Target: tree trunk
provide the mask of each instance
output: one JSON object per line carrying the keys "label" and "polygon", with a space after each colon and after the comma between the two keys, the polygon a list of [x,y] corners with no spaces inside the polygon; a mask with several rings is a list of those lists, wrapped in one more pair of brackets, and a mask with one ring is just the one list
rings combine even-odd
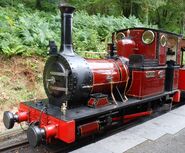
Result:
{"label": "tree trunk", "polygon": [[36,0],[36,8],[40,9],[42,7],[41,2],[41,0]]}

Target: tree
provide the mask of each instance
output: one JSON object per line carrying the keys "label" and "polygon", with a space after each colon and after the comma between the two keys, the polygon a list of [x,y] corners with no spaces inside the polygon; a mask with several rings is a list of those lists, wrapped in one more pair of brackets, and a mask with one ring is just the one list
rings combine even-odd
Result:
{"label": "tree", "polygon": [[[135,16],[141,20],[143,22],[147,24],[153,24],[158,25],[159,28],[171,31],[178,32],[184,32],[185,26],[185,11],[184,13],[185,7],[185,0],[48,0],[47,3],[57,3],[61,2],[65,3],[69,3],[75,6],[76,6],[77,10],[84,10],[90,14],[97,14],[99,13],[104,15],[108,15],[119,16],[123,15],[128,18],[130,16]],[[40,0],[36,0],[36,4],[37,8],[39,8],[43,7],[44,8],[45,1]]]}
{"label": "tree", "polygon": [[98,13],[108,15],[114,15],[116,16],[121,15],[121,8],[119,4],[119,0],[90,0],[86,1],[88,0],[68,0],[68,2],[72,4],[78,8],[78,10],[85,10],[90,14],[96,14]]}
{"label": "tree", "polygon": [[183,32],[184,27],[185,13],[184,15],[185,5],[184,0],[168,0],[166,3],[166,5],[164,5],[158,8],[155,13],[155,17],[154,14],[152,17],[153,23],[157,24],[159,27],[160,28],[171,31],[175,32],[179,32],[179,33]]}
{"label": "tree", "polygon": [[140,18],[141,20],[147,24],[149,23],[150,13],[152,13],[159,7],[166,4],[165,0],[154,0],[156,1],[152,0],[120,0],[120,5],[122,6],[123,14],[124,16],[128,17],[133,15]]}

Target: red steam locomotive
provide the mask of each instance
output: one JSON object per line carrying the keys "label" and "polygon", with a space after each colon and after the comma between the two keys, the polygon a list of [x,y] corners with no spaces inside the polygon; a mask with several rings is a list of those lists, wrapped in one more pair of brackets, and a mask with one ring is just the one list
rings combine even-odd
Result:
{"label": "red steam locomotive", "polygon": [[80,137],[90,135],[99,132],[115,125],[123,124],[138,117],[143,116],[150,115],[156,106],[167,103],[179,103],[182,93],[185,89],[185,70],[181,66],[182,57],[181,46],[182,36],[173,33],[147,28],[135,28],[125,29],[117,31],[112,34],[112,43],[108,44],[108,56],[104,59],[85,59],[75,54],[72,45],[72,18],[75,8],[67,5],[61,5],[60,8],[62,20],[62,32],[61,39],[62,43],[59,53],[54,42],[50,42],[50,55],[45,65],[43,77],[44,86],[48,99],[44,99],[36,102],[31,101],[27,102],[22,102],[19,107],[18,112],[15,114],[5,110],[3,119],[5,127],[9,129],[13,127],[15,122],[19,123],[26,121],[29,125],[27,135],[30,145],[34,147],[38,145],[43,141],[50,143],[52,139],[58,139],[66,143],[71,143]]}

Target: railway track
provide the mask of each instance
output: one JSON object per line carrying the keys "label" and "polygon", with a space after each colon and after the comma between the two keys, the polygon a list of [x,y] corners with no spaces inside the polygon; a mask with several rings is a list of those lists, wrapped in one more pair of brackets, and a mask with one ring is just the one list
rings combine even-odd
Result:
{"label": "railway track", "polygon": [[[78,140],[75,143],[71,144],[66,144],[59,141],[57,141],[52,144],[48,145],[44,145],[44,144],[36,148],[31,148],[26,137],[26,133],[19,130],[18,131],[8,133],[3,135],[1,133],[0,138],[0,152],[5,153],[10,153],[8,152],[15,153],[26,153],[24,152],[33,153],[41,153],[39,152],[46,153],[61,153],[69,152],[89,144],[100,140],[115,134],[121,131],[143,123],[151,119],[161,115],[167,112],[161,109],[157,111],[150,116],[137,119],[134,121],[126,124],[120,127],[114,127],[114,129],[110,129],[110,130],[101,134],[94,135],[89,137]],[[185,102],[180,103],[182,104],[174,105],[172,108],[172,110],[177,108],[185,104]]]}
{"label": "railway track", "polygon": [[26,148],[28,148],[29,144],[28,140],[22,140],[24,141],[17,142],[13,144],[8,144],[0,148],[0,152],[3,152],[1,153],[6,152],[18,152],[23,149]]}

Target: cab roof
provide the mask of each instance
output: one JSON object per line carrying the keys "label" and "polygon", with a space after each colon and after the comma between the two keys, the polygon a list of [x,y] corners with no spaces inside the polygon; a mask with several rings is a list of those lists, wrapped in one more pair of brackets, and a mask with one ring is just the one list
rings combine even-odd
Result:
{"label": "cab roof", "polygon": [[174,35],[174,36],[182,38],[184,36],[182,34],[178,34],[170,32],[163,30],[150,28],[140,27],[133,27],[135,28],[131,28],[121,29],[117,31],[116,32],[116,33],[125,31],[130,30],[151,30],[156,32],[165,33],[170,35]]}

